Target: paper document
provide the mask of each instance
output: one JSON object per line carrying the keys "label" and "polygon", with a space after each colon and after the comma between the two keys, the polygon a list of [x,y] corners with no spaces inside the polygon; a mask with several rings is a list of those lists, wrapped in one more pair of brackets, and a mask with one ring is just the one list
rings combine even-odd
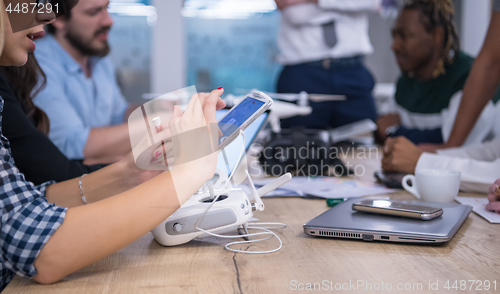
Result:
{"label": "paper document", "polygon": [[460,204],[469,205],[473,207],[473,211],[491,223],[500,223],[500,214],[486,210],[486,206],[489,202],[487,198],[467,197],[457,197],[456,199]]}
{"label": "paper document", "polygon": [[[383,186],[372,183],[361,182],[353,180],[328,177],[293,177],[292,180],[269,194],[265,197],[307,197],[330,198],[345,198],[360,197],[370,195],[377,195],[389,193],[394,191]],[[262,186],[274,180],[274,178],[260,180],[254,181],[255,186],[258,187]]]}

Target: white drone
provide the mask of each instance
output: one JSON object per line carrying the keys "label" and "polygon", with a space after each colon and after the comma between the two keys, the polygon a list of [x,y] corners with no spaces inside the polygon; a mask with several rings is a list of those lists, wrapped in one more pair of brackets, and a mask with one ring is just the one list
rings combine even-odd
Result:
{"label": "white drone", "polygon": [[[272,98],[275,99],[271,108],[271,112],[269,119],[273,132],[278,133],[281,131],[280,120],[296,116],[305,116],[312,113],[312,109],[309,105],[309,101],[317,102],[330,101],[342,101],[346,99],[346,96],[342,95],[309,94],[304,91],[297,94],[287,94],[263,92]],[[236,96],[229,94],[224,99],[227,104],[231,106],[239,103],[246,96]],[[298,102],[296,104],[291,102]]]}
{"label": "white drone", "polygon": [[[280,120],[296,116],[305,116],[312,113],[312,109],[309,105],[309,101],[317,102],[330,101],[342,101],[346,99],[346,96],[342,95],[333,95],[311,94],[304,91],[297,94],[286,94],[267,92],[263,92],[274,99],[269,119],[273,132],[279,133],[281,131]],[[187,105],[190,96],[183,92],[173,92],[166,95],[152,94],[144,94],[142,97],[149,100],[154,98],[176,102]],[[228,94],[224,99],[228,107],[231,107],[237,104],[247,96],[236,96],[232,94]],[[182,105],[179,106],[184,110]],[[296,104],[292,102],[298,102]]]}

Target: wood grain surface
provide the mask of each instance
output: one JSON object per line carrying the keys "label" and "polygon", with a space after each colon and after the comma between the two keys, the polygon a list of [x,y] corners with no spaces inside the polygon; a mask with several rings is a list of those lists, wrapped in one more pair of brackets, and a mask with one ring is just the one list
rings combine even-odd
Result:
{"label": "wood grain surface", "polygon": [[[500,293],[500,225],[490,224],[472,212],[468,218],[451,241],[441,245],[420,245],[373,242],[312,237],[304,234],[302,225],[329,208],[323,200],[265,198],[264,202],[266,207],[265,211],[254,214],[262,221],[287,223],[287,228],[276,231],[283,242],[283,247],[279,252],[267,254],[248,254],[234,253],[224,249],[225,240],[213,238],[192,241],[185,245],[173,247],[161,247],[149,233],[123,249],[94,264],[68,276],[62,281],[52,285],[40,285],[28,279],[17,277],[10,283],[3,293],[201,293],[289,293],[298,292],[315,293],[334,292],[325,290],[341,286],[349,288],[339,292],[365,293]],[[358,158],[354,156],[344,156],[344,160],[354,165],[362,164],[368,171],[356,179],[373,181],[373,171],[381,167],[378,155],[373,158]],[[244,245],[239,248],[249,250],[274,249],[278,241],[272,239],[255,245]],[[490,290],[477,290],[479,283],[470,280],[491,281]],[[390,195],[397,199],[414,199],[410,194],[400,191]],[[298,291],[299,283],[305,288],[309,282],[316,290]],[[460,280],[468,281],[465,290],[460,290]],[[429,290],[429,285],[435,286],[437,281],[438,291]],[[444,288],[446,281],[450,281],[450,291]],[[397,290],[397,286],[411,288],[411,290]],[[366,285],[353,288],[358,282]],[[451,288],[456,280],[458,289]],[[492,289],[496,278],[497,290]]]}

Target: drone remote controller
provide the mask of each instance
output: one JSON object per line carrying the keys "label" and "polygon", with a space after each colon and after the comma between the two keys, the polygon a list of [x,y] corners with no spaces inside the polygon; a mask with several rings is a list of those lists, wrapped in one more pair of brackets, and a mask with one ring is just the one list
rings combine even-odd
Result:
{"label": "drone remote controller", "polygon": [[[290,173],[286,174],[257,190],[255,188],[252,181],[247,172],[251,191],[249,195],[245,194],[243,190],[238,188],[222,189],[217,190],[203,189],[199,192],[195,194],[167,219],[151,231],[157,242],[164,246],[173,246],[186,243],[195,238],[202,238],[211,236],[195,228],[198,221],[198,227],[206,231],[219,234],[237,230],[241,226],[247,223],[253,216],[253,210],[264,210],[264,206],[260,198],[261,197],[288,182],[291,178]],[[220,195],[216,201],[202,219],[200,219],[212,203],[215,195]]]}

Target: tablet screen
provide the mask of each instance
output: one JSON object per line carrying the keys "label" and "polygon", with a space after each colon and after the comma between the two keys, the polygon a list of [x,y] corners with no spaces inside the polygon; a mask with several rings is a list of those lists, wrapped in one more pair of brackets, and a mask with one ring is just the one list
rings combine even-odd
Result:
{"label": "tablet screen", "polygon": [[[266,121],[269,113],[265,112],[257,118],[245,129],[245,150],[248,150],[253,141],[260,130]],[[238,157],[241,152],[242,146],[242,141],[241,136],[224,148],[229,165],[230,170],[232,170],[236,164]],[[227,169],[224,158],[222,152],[219,155],[218,160],[217,167],[222,170],[226,171]],[[216,116],[218,120],[225,116],[229,111],[229,110],[224,109],[217,111]]]}
{"label": "tablet screen", "polygon": [[[250,97],[247,97],[239,104],[226,116],[222,118],[219,122],[219,127],[222,132],[221,138],[228,138],[232,134],[246,121],[265,104],[263,102]],[[219,141],[219,145],[220,143],[223,141]]]}

